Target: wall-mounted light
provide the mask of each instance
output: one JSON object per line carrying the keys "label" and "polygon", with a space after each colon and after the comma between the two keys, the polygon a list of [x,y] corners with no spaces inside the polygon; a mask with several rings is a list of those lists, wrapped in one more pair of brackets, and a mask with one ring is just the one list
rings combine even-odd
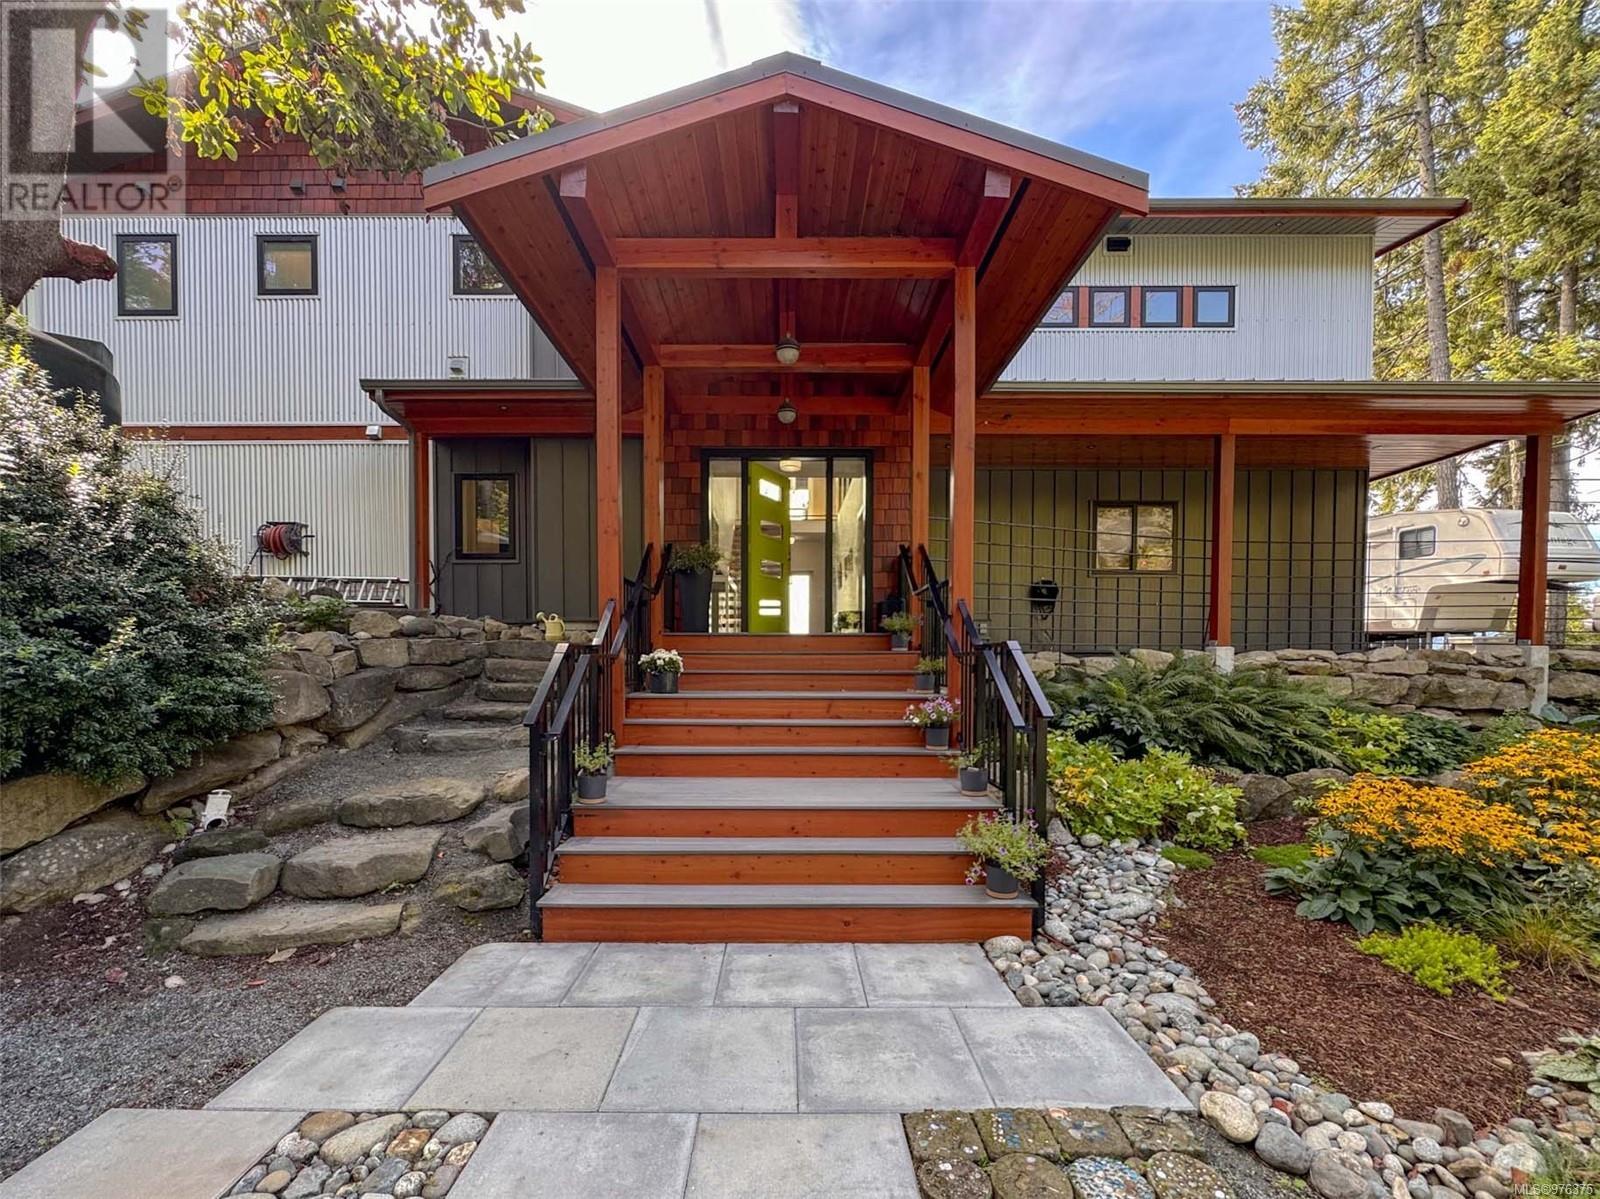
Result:
{"label": "wall-mounted light", "polygon": [[775,355],[778,362],[784,366],[793,366],[799,359],[801,351],[800,343],[791,335],[786,334],[775,344]]}
{"label": "wall-mounted light", "polygon": [[788,399],[784,399],[782,403],[777,410],[776,415],[780,423],[787,425],[794,423],[797,417],[797,411]]}
{"label": "wall-mounted light", "polygon": [[803,467],[803,463],[800,459],[794,458],[785,458],[778,462],[779,469],[784,473],[789,474],[798,474]]}

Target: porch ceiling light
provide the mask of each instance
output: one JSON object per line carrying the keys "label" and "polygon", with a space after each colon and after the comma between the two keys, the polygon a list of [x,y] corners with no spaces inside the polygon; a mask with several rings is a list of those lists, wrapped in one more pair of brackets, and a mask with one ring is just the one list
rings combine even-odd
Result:
{"label": "porch ceiling light", "polygon": [[803,468],[803,463],[800,459],[794,458],[786,458],[780,460],[778,464],[779,468],[783,473],[790,474],[798,474]]}
{"label": "porch ceiling light", "polygon": [[799,360],[801,349],[800,344],[794,336],[785,334],[775,345],[775,355],[778,362],[784,366],[792,366]]}
{"label": "porch ceiling light", "polygon": [[784,399],[776,413],[777,419],[786,426],[795,422],[797,415],[797,411],[788,399]]}

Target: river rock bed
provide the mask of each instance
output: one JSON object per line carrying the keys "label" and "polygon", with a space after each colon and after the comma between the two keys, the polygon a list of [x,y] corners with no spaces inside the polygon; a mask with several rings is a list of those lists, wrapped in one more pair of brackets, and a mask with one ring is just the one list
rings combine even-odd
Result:
{"label": "river rock bed", "polygon": [[446,1196],[490,1126],[491,1119],[469,1112],[359,1113],[332,1110],[311,1113],[227,1192],[248,1199],[343,1199],[347,1196],[371,1196],[384,1199],[441,1199]]}
{"label": "river rock bed", "polygon": [[1047,914],[1042,934],[1033,945],[1015,937],[993,938],[983,948],[1023,1006],[1100,1005],[1149,1052],[1212,1127],[1274,1168],[1305,1180],[1322,1199],[1506,1199],[1541,1167],[1541,1145],[1560,1140],[1583,1154],[1600,1151],[1596,1122],[1578,1094],[1535,1084],[1527,1093],[1549,1115],[1538,1123],[1521,1117],[1480,1133],[1468,1118],[1446,1107],[1409,1120],[1382,1101],[1352,1098],[1317,1084],[1294,1059],[1264,1049],[1258,1037],[1221,1020],[1212,998],[1192,970],[1149,941],[1148,931],[1173,901],[1169,886],[1178,868],[1150,844],[1073,835],[1057,820],[1049,831],[1057,855],[1047,886]]}

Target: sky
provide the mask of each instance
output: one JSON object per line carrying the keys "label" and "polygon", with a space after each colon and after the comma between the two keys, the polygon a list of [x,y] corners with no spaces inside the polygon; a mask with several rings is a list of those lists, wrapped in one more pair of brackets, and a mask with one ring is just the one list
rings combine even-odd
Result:
{"label": "sky", "polygon": [[1273,65],[1270,6],[1261,0],[529,0],[517,27],[545,59],[547,91],[561,99],[604,111],[790,49],[826,64],[1149,172],[1153,196],[1225,195],[1257,175],[1261,159],[1241,142],[1233,106]]}

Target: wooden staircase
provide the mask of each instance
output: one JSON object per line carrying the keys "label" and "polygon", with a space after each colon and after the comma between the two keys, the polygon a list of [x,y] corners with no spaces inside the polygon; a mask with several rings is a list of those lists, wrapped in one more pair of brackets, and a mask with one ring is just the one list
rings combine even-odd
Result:
{"label": "wooden staircase", "polygon": [[678,695],[628,694],[623,735],[606,803],[573,807],[574,835],[558,847],[559,879],[539,902],[546,940],[727,941],[942,941],[1030,934],[1032,900],[994,901],[962,880],[971,861],[953,835],[973,813],[999,808],[996,798],[961,797],[939,751],[923,749],[921,735],[901,720],[907,705],[926,695],[912,690],[914,655],[890,650],[886,636],[667,636],[663,644],[682,653],[686,664]]}

